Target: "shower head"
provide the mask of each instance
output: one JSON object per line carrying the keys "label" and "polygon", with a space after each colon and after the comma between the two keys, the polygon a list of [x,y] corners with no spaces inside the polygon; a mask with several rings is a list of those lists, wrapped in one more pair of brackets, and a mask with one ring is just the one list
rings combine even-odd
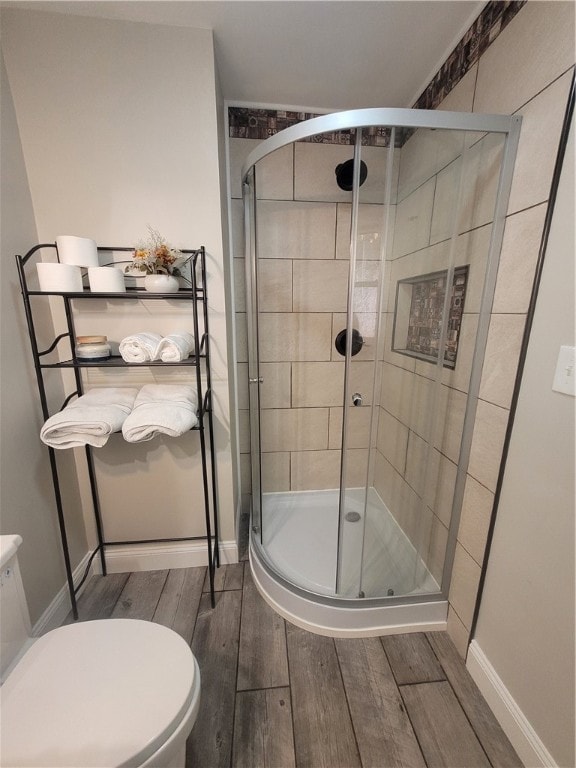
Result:
{"label": "shower head", "polygon": [[[336,180],[339,187],[345,191],[352,191],[353,185],[354,159],[350,159],[340,164],[335,168]],[[361,186],[367,178],[368,172],[366,164],[361,159],[360,164],[360,174],[359,185]]]}

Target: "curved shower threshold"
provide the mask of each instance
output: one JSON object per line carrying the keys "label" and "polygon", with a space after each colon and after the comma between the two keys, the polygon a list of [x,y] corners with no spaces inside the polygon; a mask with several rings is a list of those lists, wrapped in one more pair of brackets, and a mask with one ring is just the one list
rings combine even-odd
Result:
{"label": "curved shower threshold", "polygon": [[294,586],[282,581],[265,562],[251,541],[250,548],[250,563],[252,576],[256,586],[264,599],[279,614],[298,627],[317,634],[335,637],[366,637],[402,633],[446,630],[448,605],[446,600],[423,601],[400,603],[375,605],[373,600],[365,599],[341,601],[340,605],[335,604],[337,599],[307,597]]}

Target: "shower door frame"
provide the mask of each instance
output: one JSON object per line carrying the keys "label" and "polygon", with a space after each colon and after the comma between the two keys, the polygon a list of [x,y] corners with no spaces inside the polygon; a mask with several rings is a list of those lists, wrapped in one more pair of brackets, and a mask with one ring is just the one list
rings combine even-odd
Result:
{"label": "shower door frame", "polygon": [[[280,586],[305,599],[341,608],[360,607],[398,606],[447,600],[456,545],[456,541],[470,452],[481,378],[508,204],[522,120],[521,116],[464,113],[444,111],[385,108],[371,108],[333,113],[313,118],[289,127],[265,140],[250,153],[242,167],[241,178],[243,192],[246,247],[246,273],[251,455],[252,470],[251,543],[255,548],[261,566]],[[259,391],[261,381],[258,356],[258,339],[256,210],[257,206],[255,165],[263,158],[283,147],[321,133],[364,128],[372,126],[409,129],[436,129],[503,134],[505,138],[491,229],[490,239],[465,413],[440,592],[410,595],[351,598],[313,592],[287,579],[270,560],[262,544],[261,503],[261,467]]]}

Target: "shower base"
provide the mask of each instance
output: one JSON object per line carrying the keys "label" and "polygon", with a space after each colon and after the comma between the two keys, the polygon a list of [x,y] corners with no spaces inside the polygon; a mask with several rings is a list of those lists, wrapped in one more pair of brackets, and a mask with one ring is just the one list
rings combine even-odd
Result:
{"label": "shower base", "polygon": [[[363,489],[352,489],[346,493],[346,512],[353,521],[344,520],[339,596],[336,596],[339,491],[333,490],[262,494],[262,547],[256,540],[251,542],[250,561],[255,582],[266,600],[281,614],[297,625],[316,633],[340,636],[364,636],[397,632],[422,631],[446,628],[447,602],[440,597],[439,586],[418,556],[413,546],[372,487],[368,495],[365,538],[363,519]],[[360,563],[365,563],[361,574]]]}

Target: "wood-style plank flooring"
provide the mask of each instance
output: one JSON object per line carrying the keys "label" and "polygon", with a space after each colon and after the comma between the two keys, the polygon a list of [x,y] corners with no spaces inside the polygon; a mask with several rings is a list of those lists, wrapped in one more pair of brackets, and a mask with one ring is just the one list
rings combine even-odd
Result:
{"label": "wood-style plank flooring", "polygon": [[261,598],[252,581],[248,562],[221,567],[216,574],[216,607],[211,609],[205,567],[92,577],[79,601],[80,620],[122,617],[150,620],[172,628],[190,644],[202,671],[201,709],[187,746],[187,766],[197,768],[415,768],[448,766],[454,768],[523,766],[468,673],[446,633],[411,634],[361,639],[334,639],[312,634],[284,621]]}

